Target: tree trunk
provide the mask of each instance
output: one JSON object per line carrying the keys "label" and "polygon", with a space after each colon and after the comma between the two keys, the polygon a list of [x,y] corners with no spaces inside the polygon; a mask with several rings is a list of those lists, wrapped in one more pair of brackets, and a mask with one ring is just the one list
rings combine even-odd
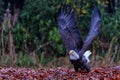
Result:
{"label": "tree trunk", "polygon": [[5,25],[7,21],[7,14],[5,12],[4,18],[5,16],[3,23],[2,24],[1,37],[2,48],[2,52],[1,55],[4,55],[5,54],[5,50],[4,39],[4,34],[5,26],[7,25]]}
{"label": "tree trunk", "polygon": [[13,36],[12,32],[13,26],[11,23],[11,21],[12,17],[10,13],[8,11],[8,26],[9,34],[8,32],[9,44],[9,53],[11,57],[11,65],[15,64],[14,63],[15,53],[13,40]]}

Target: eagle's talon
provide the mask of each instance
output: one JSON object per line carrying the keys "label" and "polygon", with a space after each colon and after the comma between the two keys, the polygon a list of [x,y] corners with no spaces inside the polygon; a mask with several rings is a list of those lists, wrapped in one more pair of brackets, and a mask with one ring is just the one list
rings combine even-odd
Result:
{"label": "eagle's talon", "polygon": [[77,73],[79,68],[75,66],[74,65],[74,69]]}

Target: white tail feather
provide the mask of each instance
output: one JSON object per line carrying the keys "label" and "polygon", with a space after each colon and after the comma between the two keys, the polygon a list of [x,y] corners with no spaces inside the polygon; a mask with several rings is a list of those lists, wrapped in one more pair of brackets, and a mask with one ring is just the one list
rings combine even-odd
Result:
{"label": "white tail feather", "polygon": [[88,63],[90,62],[89,57],[92,53],[91,52],[90,50],[89,50],[85,52],[83,56],[85,57]]}

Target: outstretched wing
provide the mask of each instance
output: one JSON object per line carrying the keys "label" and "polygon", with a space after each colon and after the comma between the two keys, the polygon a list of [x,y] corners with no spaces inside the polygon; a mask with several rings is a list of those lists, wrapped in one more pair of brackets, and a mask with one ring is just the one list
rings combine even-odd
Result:
{"label": "outstretched wing", "polygon": [[62,6],[58,15],[57,19],[58,21],[59,31],[64,44],[67,50],[67,51],[72,50],[80,50],[82,48],[83,42],[80,36],[80,34],[78,30],[76,24],[77,26],[77,19],[75,15],[75,10],[66,5]]}
{"label": "outstretched wing", "polygon": [[101,21],[101,17],[100,12],[97,7],[94,7],[94,9],[91,20],[90,30],[86,39],[84,43],[80,52],[79,51],[79,55],[83,55],[84,53],[92,42],[95,38],[96,38],[100,31]]}

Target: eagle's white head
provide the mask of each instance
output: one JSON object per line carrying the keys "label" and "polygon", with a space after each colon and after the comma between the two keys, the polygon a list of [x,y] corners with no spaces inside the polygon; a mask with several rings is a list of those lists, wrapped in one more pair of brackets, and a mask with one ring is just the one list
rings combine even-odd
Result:
{"label": "eagle's white head", "polygon": [[75,60],[79,59],[79,55],[73,50],[71,50],[69,51],[70,59],[71,60]]}

